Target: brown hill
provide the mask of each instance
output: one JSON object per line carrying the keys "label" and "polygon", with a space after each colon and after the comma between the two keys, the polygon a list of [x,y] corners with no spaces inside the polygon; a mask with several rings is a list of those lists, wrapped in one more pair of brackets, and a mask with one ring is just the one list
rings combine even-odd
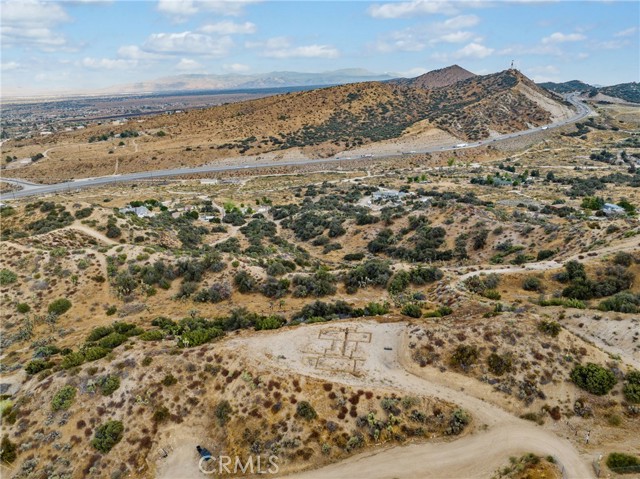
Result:
{"label": "brown hill", "polygon": [[[490,75],[475,76],[446,87],[427,89],[384,82],[364,82],[286,94],[170,115],[160,115],[118,125],[107,123],[90,127],[80,131],[57,134],[35,139],[11,151],[12,155],[23,158],[45,151],[47,160],[20,171],[21,177],[44,181],[50,180],[53,171],[65,178],[148,170],[183,165],[196,165],[241,155],[262,155],[270,152],[271,157],[299,153],[313,159],[331,156],[375,142],[394,139],[401,143],[417,131],[441,134],[448,143],[479,140],[500,133],[509,133],[548,123],[569,115],[570,109],[516,70],[508,70]],[[122,132],[130,139],[122,142]],[[372,153],[379,152],[371,146]]]}
{"label": "brown hill", "polygon": [[394,80],[393,83],[418,88],[431,89],[444,87],[455,84],[460,81],[475,77],[475,74],[457,65],[453,65],[445,68],[434,70],[414,78],[405,78]]}
{"label": "brown hill", "polygon": [[485,138],[493,131],[508,133],[548,122],[564,108],[548,93],[516,70],[508,70],[496,74],[472,77],[458,82],[453,86],[429,90],[403,85],[376,82],[358,83],[272,97],[190,112],[168,121],[167,116],[156,117],[151,123],[179,136],[188,135],[194,130],[218,142],[217,148],[241,152],[260,153],[273,150],[332,144],[340,148],[348,148],[368,142],[384,140],[401,136],[406,129],[417,122],[426,120],[433,125],[458,137],[471,140]]}

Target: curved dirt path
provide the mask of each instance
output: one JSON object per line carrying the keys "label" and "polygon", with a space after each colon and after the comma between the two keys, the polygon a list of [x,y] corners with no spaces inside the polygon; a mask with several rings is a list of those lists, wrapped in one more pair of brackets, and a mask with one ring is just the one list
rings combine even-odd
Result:
{"label": "curved dirt path", "polygon": [[90,228],[84,225],[75,223],[65,227],[60,230],[73,230],[78,231],[100,241],[109,245],[117,245],[121,244],[114,240],[107,237],[101,233]]}
{"label": "curved dirt path", "polygon": [[[564,470],[565,478],[585,479],[594,477],[587,457],[580,454],[570,442],[535,424],[515,417],[501,408],[453,387],[445,378],[439,383],[425,380],[412,372],[420,372],[412,363],[407,345],[406,323],[379,323],[372,321],[338,321],[328,324],[310,325],[282,332],[232,340],[227,345],[253,351],[252,358],[264,365],[270,363],[286,372],[294,369],[296,373],[360,387],[377,388],[392,388],[416,395],[423,395],[455,403],[469,412],[473,417],[474,432],[451,442],[443,441],[392,447],[383,450],[369,451],[319,469],[293,474],[289,477],[313,479],[332,479],[364,477],[368,479],[413,478],[488,478],[498,468],[507,463],[510,456],[531,452],[554,457]],[[372,335],[359,376],[315,369],[304,358],[311,351],[321,328],[333,329],[346,327],[369,331]]]}
{"label": "curved dirt path", "polygon": [[[357,455],[335,464],[315,470],[290,476],[302,479],[353,479],[357,478],[378,479],[400,478],[405,479],[455,479],[488,478],[497,470],[510,462],[508,457],[521,455],[525,452],[531,452],[542,456],[551,455],[559,457],[564,461],[574,453],[569,445],[557,444],[555,440],[550,442],[547,431],[532,431],[516,425],[502,425],[479,434],[474,434],[452,442],[417,444],[401,447],[393,447],[380,452],[370,452]],[[581,460],[570,464],[563,464],[567,478],[584,479],[594,477],[589,468]]]}

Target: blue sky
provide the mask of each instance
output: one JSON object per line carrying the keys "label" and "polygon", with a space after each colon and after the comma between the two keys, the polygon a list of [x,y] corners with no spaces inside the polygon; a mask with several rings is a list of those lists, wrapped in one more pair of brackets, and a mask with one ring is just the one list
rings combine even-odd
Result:
{"label": "blue sky", "polygon": [[231,1],[161,0],[154,1],[86,0],[51,1],[45,0],[0,0],[2,94],[7,95],[89,90],[185,73],[246,74],[286,70],[310,73],[351,67],[411,76],[456,63],[478,74],[504,70],[514,59],[518,68],[537,81],[563,81],[575,79],[602,85],[640,80],[640,48],[639,43],[640,1],[599,1],[473,0],[443,1],[421,0],[381,2],[351,1],[270,1],[242,0]]}

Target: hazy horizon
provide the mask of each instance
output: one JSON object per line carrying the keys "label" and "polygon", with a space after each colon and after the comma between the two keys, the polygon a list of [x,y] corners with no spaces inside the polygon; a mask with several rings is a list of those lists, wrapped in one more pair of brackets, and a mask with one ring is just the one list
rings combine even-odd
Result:
{"label": "hazy horizon", "polygon": [[89,0],[79,1],[1,1],[2,39],[2,96],[21,96],[87,92],[187,73],[215,74],[261,74],[279,71],[312,73],[359,68],[378,74],[411,77],[456,63],[479,75],[507,69],[513,59],[517,68],[537,82],[578,80],[591,84],[608,85],[639,80],[638,18],[640,6],[637,2],[482,2],[419,1],[377,3],[360,1],[344,2],[264,2],[251,0],[217,1],[166,0],[133,2]]}

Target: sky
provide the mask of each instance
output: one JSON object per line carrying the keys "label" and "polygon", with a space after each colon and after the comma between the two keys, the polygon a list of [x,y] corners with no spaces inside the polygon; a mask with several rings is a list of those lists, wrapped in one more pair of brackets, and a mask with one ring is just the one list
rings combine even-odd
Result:
{"label": "sky", "polygon": [[536,81],[563,81],[579,79],[591,84],[606,85],[640,80],[640,1],[443,0],[420,0],[377,2],[359,1],[161,0],[135,1],[111,0],[0,0],[1,68],[2,96],[85,91],[186,73],[249,74],[276,71],[320,72],[346,68],[363,68],[376,73],[413,76],[455,63],[479,75],[507,69],[513,59],[517,68]]}

